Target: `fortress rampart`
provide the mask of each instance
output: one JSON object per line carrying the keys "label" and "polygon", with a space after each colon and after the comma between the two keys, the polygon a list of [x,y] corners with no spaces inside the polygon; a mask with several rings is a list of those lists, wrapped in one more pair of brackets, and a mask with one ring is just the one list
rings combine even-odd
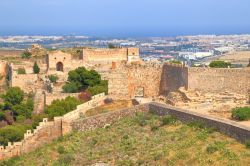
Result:
{"label": "fortress rampart", "polygon": [[43,145],[50,142],[55,139],[72,131],[71,123],[75,120],[80,118],[82,113],[84,115],[85,112],[90,109],[99,105],[102,105],[106,97],[104,93],[100,94],[92,97],[92,100],[81,105],[77,106],[77,109],[73,111],[68,113],[61,117],[55,117],[52,122],[47,120],[49,119],[46,118],[42,120],[44,121],[39,123],[39,124],[33,132],[30,130],[26,130],[28,131],[24,134],[24,138],[22,141],[13,143],[8,143],[8,146],[4,147],[0,145],[0,160],[16,156],[27,153],[34,150]]}
{"label": "fortress rampart", "polygon": [[109,96],[115,99],[130,99],[136,97],[157,97],[159,93],[160,82],[161,78],[162,70],[162,65],[154,64],[124,64],[115,70],[111,71],[109,78]]}
{"label": "fortress rampart", "polygon": [[133,64],[129,65],[124,65],[119,69],[115,70],[110,73],[109,84],[109,95],[115,99],[130,99],[136,97],[138,88],[142,91],[141,96],[146,97],[156,97],[160,95],[166,95],[170,92],[178,90],[180,87],[184,87],[188,90],[195,90],[203,92],[210,92],[215,93],[228,91],[234,93],[245,94],[246,95],[250,93],[250,69],[248,68],[239,69],[225,68],[195,68],[193,67],[189,68],[182,65],[176,64],[165,63],[164,65],[154,65],[150,64],[138,65]]}
{"label": "fortress rampart", "polygon": [[245,68],[243,69],[239,69],[217,68],[188,68],[188,83],[187,88],[191,90],[195,90],[207,92],[217,92],[228,91],[241,94],[248,94],[250,90],[250,69]]}
{"label": "fortress rampart", "polygon": [[83,60],[86,62],[96,62],[119,61],[128,61],[128,56],[138,56],[139,58],[139,49],[137,48],[115,48],[111,49],[83,49]]}

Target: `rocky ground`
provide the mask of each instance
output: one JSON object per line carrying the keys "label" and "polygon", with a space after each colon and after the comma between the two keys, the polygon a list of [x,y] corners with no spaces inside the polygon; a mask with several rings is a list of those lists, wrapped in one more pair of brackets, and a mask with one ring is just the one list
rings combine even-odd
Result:
{"label": "rocky ground", "polygon": [[[187,91],[183,89],[185,88],[181,88],[176,92],[171,92],[168,96],[164,98],[164,102],[170,105],[180,108],[198,112],[201,113],[211,115],[222,118],[231,119],[231,112],[233,108],[238,107],[250,106],[248,102],[249,99],[244,95],[237,94],[228,92],[214,93],[203,93],[196,91]],[[249,123],[247,122],[242,122],[247,124]]]}

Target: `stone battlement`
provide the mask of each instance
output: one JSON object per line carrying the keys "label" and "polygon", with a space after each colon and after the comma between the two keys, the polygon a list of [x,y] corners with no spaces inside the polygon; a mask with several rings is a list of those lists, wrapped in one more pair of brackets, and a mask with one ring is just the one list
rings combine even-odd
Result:
{"label": "stone battlement", "polygon": [[3,147],[5,146],[0,146],[0,160],[12,157],[21,155],[22,154],[27,153],[37,148],[42,146],[46,143],[48,143],[55,139],[72,131],[71,125],[72,121],[77,119],[81,117],[81,113],[83,114],[88,110],[99,105],[103,104],[103,102],[106,97],[104,93],[92,97],[92,100],[89,101],[83,104],[77,106],[77,109],[68,113],[61,117],[53,117],[55,118],[51,121],[47,121],[49,120],[45,117],[42,122],[40,122],[38,126],[33,131],[32,133],[32,130],[27,130],[22,141],[13,143],[9,142],[7,147]]}

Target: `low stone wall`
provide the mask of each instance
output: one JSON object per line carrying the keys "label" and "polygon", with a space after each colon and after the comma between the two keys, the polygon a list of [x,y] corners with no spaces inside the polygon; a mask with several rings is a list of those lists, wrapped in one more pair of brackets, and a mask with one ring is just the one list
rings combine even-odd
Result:
{"label": "low stone wall", "polygon": [[29,152],[45,144],[50,142],[54,139],[73,131],[84,131],[93,130],[100,127],[104,127],[111,124],[116,122],[125,117],[134,116],[136,112],[151,112],[156,114],[160,116],[168,115],[172,115],[181,121],[185,123],[193,121],[199,121],[203,122],[207,127],[211,127],[216,129],[221,132],[243,143],[250,139],[250,128],[239,124],[230,120],[220,119],[190,111],[180,109],[168,106],[154,102],[142,105],[137,106],[130,108],[108,113],[95,116],[87,118],[81,118],[81,113],[85,113],[89,109],[102,104],[105,98],[105,94],[101,94],[96,96],[89,102],[82,105],[78,106],[76,110],[71,112],[67,114],[62,117],[55,117],[53,122],[49,122],[45,118],[34,131],[33,134],[29,129],[21,142],[11,143],[6,147],[0,146],[0,160],[8,158]]}
{"label": "low stone wall", "polygon": [[127,109],[125,109],[109,113],[102,114],[95,116],[87,118],[83,118],[73,122],[71,123],[73,130],[78,131],[82,131],[93,130],[100,127],[105,127],[103,126],[108,125],[118,121],[123,118],[135,115],[136,112],[148,112],[149,108],[149,105],[147,104],[143,104],[145,105],[141,105]]}
{"label": "low stone wall", "polygon": [[200,114],[196,112],[189,111],[176,108],[157,103],[151,103],[150,102],[149,107],[150,112],[152,112],[158,114],[156,115],[163,116],[168,114],[174,116],[181,121],[185,123],[195,121],[200,121],[204,123],[207,127],[210,127],[215,129],[222,133],[234,138],[240,142],[244,143],[249,140],[250,140],[250,128],[233,121],[219,118],[216,118],[208,115]]}

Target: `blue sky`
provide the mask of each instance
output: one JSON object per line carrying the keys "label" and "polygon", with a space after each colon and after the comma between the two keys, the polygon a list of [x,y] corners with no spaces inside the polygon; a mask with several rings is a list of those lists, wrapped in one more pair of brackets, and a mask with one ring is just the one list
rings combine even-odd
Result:
{"label": "blue sky", "polygon": [[61,34],[72,34],[96,36],[168,36],[194,34],[233,34],[250,33],[250,0],[0,0],[0,35],[21,34],[21,35],[28,34],[32,35],[43,34],[56,35]]}

